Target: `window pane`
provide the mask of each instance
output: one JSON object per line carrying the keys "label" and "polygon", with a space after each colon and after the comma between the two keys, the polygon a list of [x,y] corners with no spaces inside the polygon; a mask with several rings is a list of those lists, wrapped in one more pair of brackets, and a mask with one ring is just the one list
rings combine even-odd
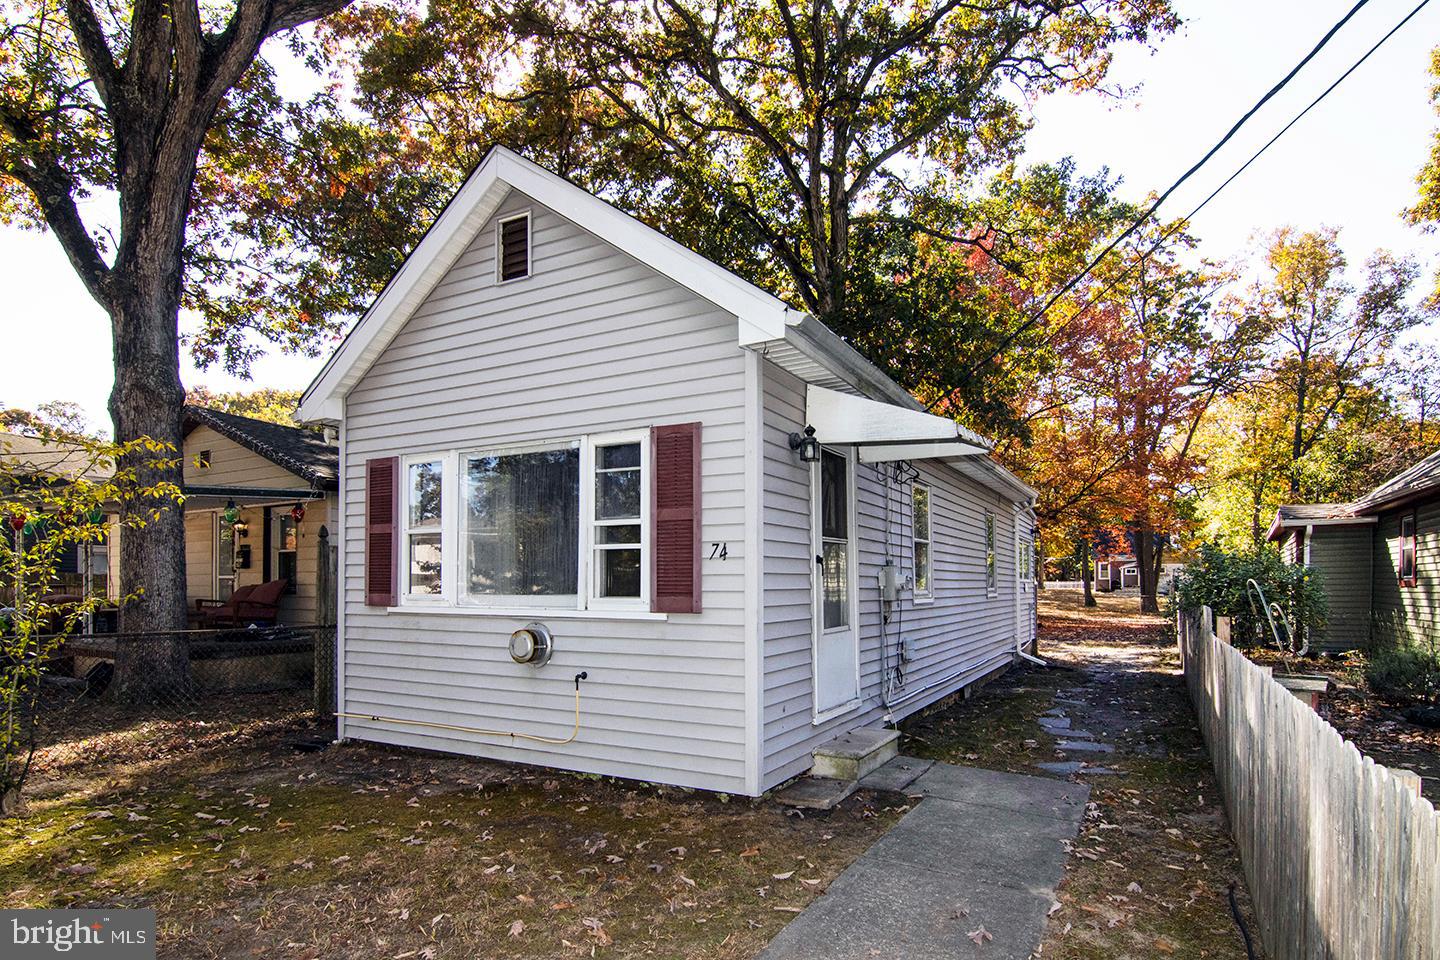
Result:
{"label": "window pane", "polygon": [[599,451],[598,464],[599,469],[640,468],[641,448],[639,442],[635,443],[601,447]]}
{"label": "window pane", "polygon": [[427,594],[438,595],[441,591],[441,538],[439,533],[412,534],[409,539],[410,553],[409,583],[407,592],[414,594]]}
{"label": "window pane", "polygon": [[822,452],[821,467],[821,515],[822,537],[830,539],[846,539],[848,535],[847,483],[846,478],[848,464],[845,457],[827,450]]}
{"label": "window pane", "polygon": [[834,543],[827,542],[823,544],[822,585],[823,625],[826,629],[848,625],[848,601],[847,546],[845,542]]}
{"label": "window pane", "polygon": [[596,542],[603,544],[640,544],[640,525],[626,525],[601,526],[596,528]]}
{"label": "window pane", "polygon": [[409,527],[439,526],[441,518],[442,486],[443,467],[439,461],[414,463],[409,466]]}
{"label": "window pane", "polygon": [[638,469],[599,473],[596,476],[596,519],[631,519],[640,517],[641,503],[641,474]]}
{"label": "window pane", "polygon": [[605,597],[639,597],[641,593],[641,554],[639,549],[614,549],[597,551],[600,574],[599,595]]}
{"label": "window pane", "polygon": [[914,537],[921,540],[930,540],[929,492],[927,488],[917,487],[912,490],[913,521]]}
{"label": "window pane", "polygon": [[914,545],[915,555],[915,591],[921,593],[928,593],[930,589],[930,548],[928,543],[921,542]]}
{"label": "window pane", "polygon": [[277,550],[297,550],[297,528],[292,517],[282,516],[279,521],[280,525]]}
{"label": "window pane", "polygon": [[579,450],[573,448],[468,458],[466,467],[467,590],[475,595],[531,596],[574,596],[578,569]]}

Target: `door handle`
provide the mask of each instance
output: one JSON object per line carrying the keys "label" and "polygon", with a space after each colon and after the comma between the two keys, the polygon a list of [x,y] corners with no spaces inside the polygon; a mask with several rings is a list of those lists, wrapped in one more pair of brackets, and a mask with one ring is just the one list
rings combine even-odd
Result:
{"label": "door handle", "polygon": [[816,555],[815,559],[816,565],[823,565],[823,555]]}

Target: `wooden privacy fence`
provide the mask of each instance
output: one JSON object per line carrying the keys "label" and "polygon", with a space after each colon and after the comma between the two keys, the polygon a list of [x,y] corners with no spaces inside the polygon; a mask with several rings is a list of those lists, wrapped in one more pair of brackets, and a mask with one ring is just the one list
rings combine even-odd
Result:
{"label": "wooden privacy fence", "polygon": [[1363,756],[1328,723],[1233,647],[1216,639],[1209,608],[1180,613],[1177,626],[1185,678],[1218,779],[1251,892],[1263,942],[1272,959],[1339,958],[1357,960],[1440,960],[1440,814],[1418,794],[1414,775],[1397,773]]}

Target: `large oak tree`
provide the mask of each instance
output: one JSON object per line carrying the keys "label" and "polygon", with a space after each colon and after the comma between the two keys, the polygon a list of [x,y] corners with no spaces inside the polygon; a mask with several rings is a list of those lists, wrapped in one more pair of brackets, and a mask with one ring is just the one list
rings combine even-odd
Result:
{"label": "large oak tree", "polygon": [[[89,0],[10,0],[0,30],[0,216],[8,222],[46,228],[55,236],[80,281],[110,317],[116,377],[109,405],[119,443],[145,437],[180,447],[183,394],[179,373],[181,304],[203,307],[207,324],[195,335],[195,347],[244,365],[246,328],[277,339],[305,339],[308,306],[336,306],[317,258],[298,252],[295,237],[257,236],[258,226],[237,222],[232,201],[265,153],[261,145],[280,143],[300,115],[279,95],[273,70],[259,57],[263,44],[344,6],[349,0],[239,0],[214,4],[188,0],[139,0],[94,6]],[[119,567],[127,586],[144,594],[122,613],[126,631],[184,628],[183,525],[180,511],[171,508],[122,538]],[[157,654],[146,663],[119,664],[132,686],[186,669],[177,644],[150,646]],[[179,480],[179,466],[138,463],[144,484]],[[244,306],[263,301],[267,308],[242,315]]]}

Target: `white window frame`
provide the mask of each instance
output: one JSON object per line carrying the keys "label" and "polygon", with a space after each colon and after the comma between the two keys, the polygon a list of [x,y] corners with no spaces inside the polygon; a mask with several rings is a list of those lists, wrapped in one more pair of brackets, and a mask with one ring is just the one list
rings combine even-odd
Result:
{"label": "white window frame", "polygon": [[982,532],[982,540],[984,548],[984,574],[987,598],[996,598],[999,593],[998,556],[995,543],[997,534],[996,514],[987,508],[984,512]]}
{"label": "white window frame", "polygon": [[[402,485],[400,536],[400,606],[411,608],[445,607],[464,612],[534,611],[555,614],[596,613],[667,618],[650,612],[653,553],[651,543],[652,454],[649,428],[465,448],[449,451],[409,455],[401,459]],[[561,449],[573,447],[579,450],[577,575],[576,594],[532,597],[517,595],[472,595],[464,588],[468,514],[463,508],[468,458]],[[598,565],[594,559],[597,546],[596,527],[610,525],[627,525],[636,521],[598,521],[595,517],[597,448],[632,443],[640,444],[641,504],[640,513],[641,593],[639,597],[598,597]],[[441,519],[442,589],[439,595],[408,593],[410,526],[410,498],[409,469],[413,463],[442,462],[442,515]]]}
{"label": "white window frame", "polygon": [[[578,517],[582,521],[586,514],[585,480],[587,459],[584,438],[569,437],[553,439],[459,449],[452,455],[457,479],[454,497],[454,507],[457,543],[468,544],[468,511],[463,509],[462,493],[468,482],[467,460],[475,457],[498,456],[572,448],[578,450]],[[577,537],[577,547],[582,550],[574,594],[542,596],[504,595],[472,595],[464,586],[467,557],[456,556],[447,593],[454,598],[455,605],[463,607],[550,610],[584,610],[584,588],[586,572],[583,553],[584,535],[582,530]]]}
{"label": "white window frame", "polygon": [[[582,515],[585,519],[581,538],[582,546],[581,566],[583,582],[589,586],[580,598],[587,609],[614,610],[649,610],[651,602],[651,577],[652,551],[650,547],[652,478],[649,429],[613,433],[593,435],[582,439]],[[626,526],[635,524],[626,520],[603,521],[596,518],[596,490],[599,475],[597,450],[602,447],[639,443],[641,487],[639,516],[641,564],[640,597],[603,597],[599,595],[600,568],[596,560],[601,547],[596,536],[596,529],[603,526]]]}
{"label": "white window frame", "polygon": [[[434,451],[421,454],[412,454],[401,458],[401,489],[399,527],[399,567],[397,571],[397,591],[401,605],[433,606],[446,604],[451,601],[454,578],[454,526],[453,491],[455,484],[455,458],[448,453]],[[441,521],[439,529],[441,540],[441,591],[436,594],[410,592],[411,554],[411,533],[429,533],[431,528],[412,528],[410,524],[410,507],[413,490],[410,480],[410,468],[416,464],[437,462],[441,465]]]}
{"label": "white window frame", "polygon": [[[495,281],[497,286],[520,282],[533,277],[533,225],[532,210],[527,210],[498,218],[495,222]],[[503,278],[503,227],[507,224],[524,218],[526,225],[526,266],[524,275],[507,279]]]}
{"label": "white window frame", "polygon": [[[934,505],[933,490],[929,484],[917,482],[911,485],[911,525],[912,571],[913,583],[911,593],[912,604],[920,605],[934,603]],[[925,494],[927,518],[927,537],[922,539],[916,535],[915,520],[915,493],[923,490]],[[919,587],[920,579],[920,572],[917,547],[921,542],[927,546],[926,581],[927,587],[923,590]]]}

